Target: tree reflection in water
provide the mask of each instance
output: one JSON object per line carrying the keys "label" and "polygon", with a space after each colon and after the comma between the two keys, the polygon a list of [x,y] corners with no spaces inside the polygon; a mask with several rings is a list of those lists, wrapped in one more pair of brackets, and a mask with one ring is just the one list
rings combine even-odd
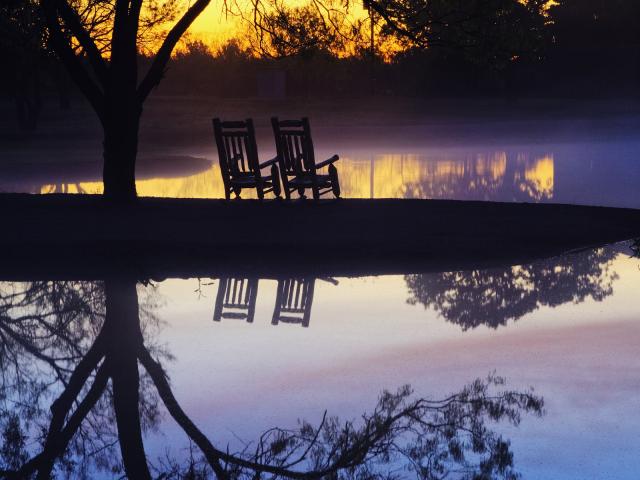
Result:
{"label": "tree reflection in water", "polygon": [[[325,416],[317,427],[303,421],[295,430],[272,428],[242,451],[233,453],[218,447],[189,417],[176,400],[162,364],[171,356],[154,343],[159,324],[153,313],[157,302],[152,287],[140,290],[135,279],[125,277],[98,282],[40,282],[2,285],[0,289],[0,361],[2,365],[0,415],[2,426],[2,478],[83,477],[99,470],[134,479],[169,478],[284,478],[303,479],[326,478],[393,478],[410,473],[422,479],[442,478],[451,472],[461,478],[516,478],[509,442],[490,429],[490,423],[502,421],[518,424],[522,413],[542,414],[543,400],[531,392],[503,391],[505,381],[495,376],[473,382],[455,394],[438,401],[415,397],[409,386],[381,394],[372,413],[363,415],[358,423]],[[189,458],[150,462],[144,448],[144,431],[159,425],[160,401],[200,453]]]}
{"label": "tree reflection in water", "polygon": [[619,277],[611,267],[618,250],[614,245],[555,258],[526,265],[494,269],[409,275],[405,276],[410,295],[408,304],[421,304],[432,308],[448,321],[461,326],[465,330],[483,325],[495,328],[517,319],[543,306],[555,307],[569,302],[580,303],[589,298],[599,302],[613,293],[613,282]]}

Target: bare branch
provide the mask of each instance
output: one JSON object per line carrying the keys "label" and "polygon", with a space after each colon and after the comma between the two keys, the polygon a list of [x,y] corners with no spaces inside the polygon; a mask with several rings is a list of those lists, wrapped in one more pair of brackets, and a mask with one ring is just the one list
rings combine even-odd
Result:
{"label": "bare branch", "polygon": [[56,11],[51,0],[45,0],[43,3],[43,9],[50,35],[50,40],[54,50],[67,69],[70,75],[87,98],[101,121],[104,121],[104,94],[88,73],[80,60],[63,34],[59,24]]}
{"label": "bare branch", "polygon": [[96,75],[104,87],[107,80],[107,66],[100,52],[91,36],[84,26],[76,11],[72,8],[66,0],[44,0],[44,3],[54,3],[56,8],[63,20],[65,24],[76,38],[86,53],[89,60],[94,70]]}
{"label": "bare branch", "polygon": [[172,28],[167,35],[162,45],[158,51],[145,77],[138,88],[138,99],[143,102],[155,86],[159,84],[165,69],[166,65],[170,58],[171,54],[177,43],[192,23],[209,4],[211,0],[197,0],[185,13],[179,21]]}

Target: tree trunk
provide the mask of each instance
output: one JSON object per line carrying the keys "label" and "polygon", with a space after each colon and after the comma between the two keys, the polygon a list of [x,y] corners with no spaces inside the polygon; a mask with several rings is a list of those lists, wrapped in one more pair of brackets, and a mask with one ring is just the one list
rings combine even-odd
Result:
{"label": "tree trunk", "polygon": [[139,320],[138,300],[135,280],[127,279],[109,279],[105,281],[106,305],[106,313],[105,326],[108,330],[112,348],[108,355],[111,369],[114,408],[123,463],[126,475],[129,479],[150,480],[151,476],[148,467],[144,448],[139,410],[139,395],[140,381],[138,367],[138,354],[143,347],[143,340]]}
{"label": "tree trunk", "polygon": [[137,197],[135,181],[135,167],[137,154],[139,122],[142,109],[138,101],[127,102],[120,98],[117,105],[110,108],[103,123],[104,134],[103,151],[103,172],[104,194],[107,198],[122,201],[130,201]]}

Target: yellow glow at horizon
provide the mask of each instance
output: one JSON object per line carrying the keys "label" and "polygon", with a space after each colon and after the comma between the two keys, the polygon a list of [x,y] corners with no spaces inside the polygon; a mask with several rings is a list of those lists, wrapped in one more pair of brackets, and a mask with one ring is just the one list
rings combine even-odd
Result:
{"label": "yellow glow at horizon", "polygon": [[[478,154],[464,158],[448,158],[426,159],[422,156],[409,154],[405,155],[391,154],[352,158],[344,157],[339,164],[340,183],[344,198],[472,198],[488,200],[497,199],[504,193],[522,193],[530,200],[539,201],[554,198],[554,160],[552,155],[532,158],[522,153],[512,160],[514,168],[507,168],[507,153],[498,151],[490,154]],[[218,165],[214,163],[205,171],[185,177],[144,179],[136,181],[139,196],[185,198],[224,198],[224,189]],[[102,182],[91,181],[72,184],[48,184],[41,187],[39,193],[82,193],[97,194],[102,193]],[[256,198],[256,191],[246,190],[242,192],[243,198]]]}
{"label": "yellow glow at horizon", "polygon": [[[225,12],[225,4],[219,0],[213,0],[199,17],[195,20],[187,32],[189,36],[203,41],[215,49],[230,39],[237,38],[239,34],[242,34],[242,22],[239,16],[234,14]],[[367,15],[360,3],[355,3],[349,6],[350,13],[353,18],[362,18]],[[293,7],[302,6],[309,3],[308,0],[286,0],[280,3],[282,3],[289,7]],[[238,0],[238,6],[243,12],[248,13],[253,8],[252,3]]]}
{"label": "yellow glow at horizon", "polygon": [[[220,0],[213,0],[209,5],[193,23],[188,31],[188,35],[201,40],[214,48],[214,49],[232,38],[237,38],[238,34],[241,30],[239,17],[230,13],[225,13],[225,3]],[[350,5],[351,15],[355,18],[363,18],[368,15],[361,3],[354,3]],[[307,4],[309,0],[284,0],[283,3],[290,7],[301,6]],[[239,0],[238,5],[246,12],[251,11],[252,5],[250,2],[244,2]],[[549,0],[545,6],[545,9],[557,4],[557,0]]]}
{"label": "yellow glow at horizon", "polygon": [[194,22],[188,30],[188,34],[194,37],[201,39],[208,44],[219,45],[236,36],[238,32],[239,26],[238,18],[230,14],[225,14],[224,10],[224,4],[218,0],[214,0]]}

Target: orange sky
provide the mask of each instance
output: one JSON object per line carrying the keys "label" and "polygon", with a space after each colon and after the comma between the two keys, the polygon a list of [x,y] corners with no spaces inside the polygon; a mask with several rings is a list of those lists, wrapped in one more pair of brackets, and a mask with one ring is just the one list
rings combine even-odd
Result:
{"label": "orange sky", "polygon": [[189,31],[192,35],[202,36],[207,40],[215,43],[226,40],[234,36],[237,28],[238,19],[230,15],[226,15],[223,11],[224,5],[221,0],[213,0],[207,8],[192,25]]}
{"label": "orange sky", "polygon": [[[212,0],[210,4],[200,16],[195,21],[189,30],[189,34],[193,37],[200,38],[215,47],[237,35],[238,28],[240,21],[238,17],[224,12],[224,6],[225,4],[223,0]],[[232,5],[234,1],[246,12],[251,11],[251,2],[246,0],[229,0],[227,4]],[[360,6],[361,2],[354,2],[351,7],[352,11],[357,18],[365,15],[365,11]],[[305,4],[309,0],[283,0],[287,5],[292,6]],[[547,7],[557,2],[553,0],[549,0]]]}
{"label": "orange sky", "polygon": [[[214,47],[237,35],[238,28],[241,22],[240,18],[231,14],[226,14],[224,10],[224,2],[221,0],[212,0],[210,4],[192,25],[188,32],[191,36],[201,38],[207,43],[211,43]],[[251,2],[244,0],[237,0],[237,4],[242,8],[244,12],[250,12],[252,8]],[[358,2],[353,4],[351,9],[356,16],[364,15],[364,11]],[[286,0],[283,2],[290,6],[303,5],[309,0]],[[235,0],[229,0],[229,5],[232,5]]]}

